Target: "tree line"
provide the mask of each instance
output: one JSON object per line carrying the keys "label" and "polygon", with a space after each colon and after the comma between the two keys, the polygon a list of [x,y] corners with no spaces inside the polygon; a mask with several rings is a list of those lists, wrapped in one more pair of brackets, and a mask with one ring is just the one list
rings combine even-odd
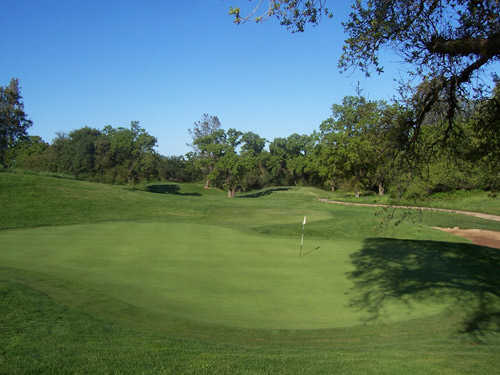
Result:
{"label": "tree line", "polygon": [[444,141],[442,135],[442,123],[448,121],[445,114],[435,111],[429,113],[419,130],[419,141],[410,149],[405,147],[415,134],[405,126],[407,118],[412,116],[413,106],[396,102],[391,103],[381,100],[369,100],[361,95],[344,97],[341,103],[331,105],[331,115],[311,134],[293,134],[268,141],[254,132],[243,132],[234,128],[224,129],[217,116],[205,114],[190,129],[192,151],[182,156],[162,156],[156,151],[157,139],[140,126],[139,122],[133,120],[128,128],[107,125],[102,130],[85,126],[67,134],[59,133],[50,144],[37,135],[28,135],[27,130],[31,123],[25,114],[17,80],[12,80],[8,86],[0,89],[1,98],[0,161],[4,167],[68,174],[78,178],[107,183],[134,184],[143,181],[165,180],[174,181],[203,181],[206,188],[214,187],[227,190],[228,197],[234,197],[236,192],[272,186],[311,185],[334,191],[339,188],[352,191],[358,198],[362,192],[372,192],[382,195],[388,192],[394,196],[418,198],[434,192],[458,189],[481,189],[498,190],[500,182],[500,83],[496,84],[491,97],[468,102],[466,110],[456,117],[454,126]]}
{"label": "tree line", "polygon": [[[406,81],[400,84],[400,102],[371,101],[359,95],[347,97],[332,106],[332,113],[313,134],[296,134],[268,141],[256,134],[231,128],[224,130],[216,116],[204,115],[191,129],[193,151],[183,156],[163,157],[155,151],[156,139],[134,122],[127,128],[107,126],[102,130],[85,127],[67,134],[61,134],[50,144],[35,136],[26,135],[31,122],[25,115],[17,79],[0,88],[0,165],[70,174],[77,177],[112,183],[135,183],[142,180],[165,179],[180,181],[205,180],[205,186],[225,188],[232,197],[236,191],[273,185],[309,184],[334,190],[340,187],[348,188],[358,195],[364,190],[397,195],[421,196],[436,191],[464,188],[498,189],[500,168],[500,90],[497,76],[493,75],[495,87],[490,96],[484,81],[485,68],[500,60],[500,4],[497,0],[399,1],[356,1],[351,3],[351,12],[343,24],[346,37],[338,66],[343,71],[356,67],[367,74],[384,71],[378,56],[385,47],[395,51],[408,66]],[[237,25],[252,20],[259,23],[274,17],[291,32],[303,32],[307,25],[317,25],[322,19],[333,17],[326,0],[269,0],[254,2],[254,7],[246,16],[237,6],[229,9]]]}

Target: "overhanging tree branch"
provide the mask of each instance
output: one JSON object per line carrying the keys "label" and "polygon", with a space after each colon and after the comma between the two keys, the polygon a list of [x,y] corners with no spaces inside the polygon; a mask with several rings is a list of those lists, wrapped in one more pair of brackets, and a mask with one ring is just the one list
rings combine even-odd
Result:
{"label": "overhanging tree branch", "polygon": [[431,40],[426,46],[429,52],[435,54],[451,56],[456,57],[473,55],[486,57],[490,58],[494,56],[500,56],[500,32],[488,38],[471,38],[451,39],[447,39],[437,36],[431,39]]}

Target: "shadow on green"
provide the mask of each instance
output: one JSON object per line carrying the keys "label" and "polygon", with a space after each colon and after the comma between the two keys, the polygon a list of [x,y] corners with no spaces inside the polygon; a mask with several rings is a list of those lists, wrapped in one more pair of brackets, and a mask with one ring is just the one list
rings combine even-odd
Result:
{"label": "shadow on green", "polygon": [[271,188],[260,191],[253,193],[242,195],[237,196],[237,198],[259,198],[265,196],[270,195],[274,192],[279,191],[287,191],[290,189],[286,187],[278,187],[276,188]]}
{"label": "shadow on green", "polygon": [[201,194],[199,193],[184,193],[179,190],[181,190],[179,185],[175,184],[157,184],[153,185],[150,185],[146,187],[146,191],[154,193],[163,194],[171,194],[187,196],[201,196]]}
{"label": "shadow on green", "polygon": [[477,334],[500,331],[500,250],[464,243],[454,243],[434,241],[410,240],[403,240],[384,238],[367,238],[362,249],[352,254],[351,259],[355,269],[347,275],[354,283],[350,305],[359,310],[368,312],[368,320],[377,320],[388,302],[397,301],[410,305],[414,302],[436,301],[441,302],[451,302],[451,308],[466,311],[462,324],[464,333]]}

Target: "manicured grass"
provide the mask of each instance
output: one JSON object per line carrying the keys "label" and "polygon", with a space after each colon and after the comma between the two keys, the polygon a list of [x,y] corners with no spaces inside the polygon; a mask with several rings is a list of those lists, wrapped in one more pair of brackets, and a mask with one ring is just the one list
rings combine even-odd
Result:
{"label": "manicured grass", "polygon": [[[499,277],[500,252],[430,229],[429,225],[481,227],[500,230],[500,224],[451,214],[397,212],[392,219],[389,211],[368,208],[327,205],[317,201],[319,190],[310,188],[277,188],[243,194],[228,200],[223,191],[205,190],[198,184],[155,183],[133,189],[44,176],[0,173],[0,202],[4,209],[0,218],[0,328],[0,373],[222,373],[283,374],[298,373],[477,374],[494,373],[499,366]],[[307,215],[304,257],[297,256],[302,216]]]}
{"label": "manicured grass", "polygon": [[[349,255],[362,247],[362,242],[345,240],[333,241],[307,239],[304,251],[307,256],[299,257],[298,238],[280,238],[244,233],[231,229],[208,225],[180,223],[148,223],[120,222],[95,225],[81,225],[5,231],[0,234],[0,242],[2,265],[45,273],[61,279],[68,279],[100,290],[104,293],[143,309],[179,319],[183,318],[197,322],[241,328],[298,329],[330,328],[358,325],[362,314],[353,312],[349,306],[349,296],[345,294],[352,286],[345,273],[351,270]],[[394,321],[436,313],[444,308],[439,304],[423,305],[416,309],[408,309],[403,305],[387,306],[387,320]]]}
{"label": "manicured grass", "polygon": [[[195,325],[183,322],[174,322],[175,333],[132,324],[122,320],[120,314],[133,313],[140,317],[142,312],[112,297],[104,298],[96,291],[82,290],[67,282],[30,272],[2,269],[0,273],[0,293],[3,302],[0,306],[0,322],[4,334],[0,335],[1,358],[0,369],[2,373],[136,373],[195,374],[199,373],[232,374],[236,373],[273,374],[307,373],[320,374],[332,373],[403,374],[476,374],[495,373],[498,365],[498,351],[500,341],[496,335],[487,335],[478,340],[471,336],[456,334],[461,327],[461,314],[455,309],[430,317],[395,323],[320,330],[263,330],[233,329],[210,325]],[[69,300],[79,300],[85,304],[82,294],[92,298],[88,303],[97,310],[114,305],[116,317],[104,319],[96,313],[88,313],[85,305],[73,306],[63,303],[57,290]],[[40,284],[51,292],[39,292]],[[158,317],[149,314],[151,321]],[[196,331],[199,336],[189,335]]]}

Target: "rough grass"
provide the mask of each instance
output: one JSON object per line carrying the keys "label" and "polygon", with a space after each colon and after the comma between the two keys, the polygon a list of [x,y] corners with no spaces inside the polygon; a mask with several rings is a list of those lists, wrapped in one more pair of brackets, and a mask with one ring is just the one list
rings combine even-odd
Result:
{"label": "rough grass", "polygon": [[[3,209],[0,218],[0,328],[0,373],[245,373],[260,374],[281,373],[493,374],[499,366],[498,307],[498,252],[428,228],[438,220],[445,226],[465,225],[498,226],[479,219],[447,214],[417,215],[401,212],[392,219],[389,213],[373,209],[327,205],[317,202],[318,189],[303,188],[271,189],[245,194],[233,201],[217,190],[206,191],[198,184],[157,183],[135,189],[40,176],[0,173],[0,201]],[[298,258],[300,223],[307,214],[305,257]]]}
{"label": "rough grass", "polygon": [[452,209],[487,213],[496,215],[500,215],[500,194],[477,190],[460,190],[443,193],[435,193],[424,199],[416,200],[399,200],[391,198],[388,194],[381,196],[371,192],[362,195],[357,199],[353,193],[339,190],[335,192],[323,191],[319,194],[322,198],[350,202],[407,205]]}

